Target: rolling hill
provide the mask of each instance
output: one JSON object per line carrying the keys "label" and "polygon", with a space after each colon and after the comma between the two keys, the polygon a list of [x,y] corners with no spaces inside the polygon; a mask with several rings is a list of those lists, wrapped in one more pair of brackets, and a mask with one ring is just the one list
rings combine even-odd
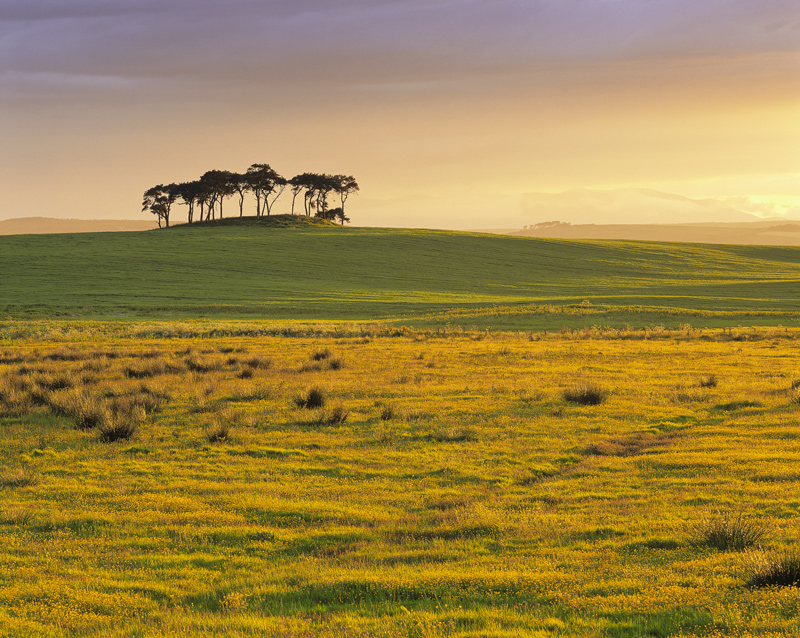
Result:
{"label": "rolling hill", "polygon": [[317,320],[385,321],[418,325],[492,326],[519,329],[593,324],[626,325],[688,322],[703,325],[797,324],[800,294],[800,252],[798,248],[543,239],[438,231],[310,226],[281,228],[230,224],[214,227],[187,226],[161,231],[59,235],[23,235],[0,237],[0,269],[5,274],[0,289],[0,309],[7,318],[66,316],[136,318],[214,317],[304,321]]}

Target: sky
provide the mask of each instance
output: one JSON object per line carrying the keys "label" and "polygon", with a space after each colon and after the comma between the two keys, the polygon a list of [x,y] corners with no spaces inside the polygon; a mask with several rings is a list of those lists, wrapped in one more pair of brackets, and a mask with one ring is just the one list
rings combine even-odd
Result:
{"label": "sky", "polygon": [[[155,184],[193,180],[209,169],[244,171],[251,163],[268,163],[287,178],[305,171],[352,174],[362,190],[347,203],[354,225],[484,228],[544,221],[523,204],[536,194],[588,189],[651,189],[693,198],[715,198],[761,216],[800,217],[800,4],[795,0],[245,0],[0,0],[0,219],[38,215],[75,218],[141,218],[142,192]],[[276,205],[279,213],[290,204],[287,197]]]}

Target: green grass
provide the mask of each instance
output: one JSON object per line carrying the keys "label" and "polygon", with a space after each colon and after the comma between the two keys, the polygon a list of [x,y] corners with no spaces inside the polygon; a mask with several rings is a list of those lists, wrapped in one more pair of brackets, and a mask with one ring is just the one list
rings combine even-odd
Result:
{"label": "green grass", "polygon": [[555,240],[424,230],[345,228],[306,224],[290,225],[282,218],[274,226],[232,223],[141,232],[52,235],[0,236],[0,311],[4,317],[179,318],[192,317],[310,321],[377,321],[420,326],[454,326],[507,329],[555,329],[587,326],[676,326],[799,325],[800,248]]}

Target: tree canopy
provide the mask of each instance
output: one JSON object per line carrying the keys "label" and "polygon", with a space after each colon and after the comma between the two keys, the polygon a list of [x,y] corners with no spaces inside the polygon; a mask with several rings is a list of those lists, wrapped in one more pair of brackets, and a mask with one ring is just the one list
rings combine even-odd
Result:
{"label": "tree canopy", "polygon": [[[345,203],[350,195],[359,192],[359,187],[354,177],[347,175],[332,175],[306,172],[287,179],[282,176],[268,164],[258,163],[251,165],[243,174],[224,170],[210,170],[194,181],[155,186],[145,191],[142,206],[143,212],[149,212],[157,216],[159,227],[169,227],[172,205],[176,203],[187,206],[187,220],[190,224],[195,222],[195,211],[199,209],[199,222],[223,218],[223,200],[234,195],[239,195],[239,217],[244,217],[244,199],[249,192],[255,200],[256,217],[270,216],[276,201],[288,187],[292,195],[291,214],[295,215],[295,202],[302,193],[303,213],[307,216],[313,216],[339,222],[343,225],[350,221],[345,212]],[[338,197],[339,206],[329,208],[329,199],[332,195]]]}

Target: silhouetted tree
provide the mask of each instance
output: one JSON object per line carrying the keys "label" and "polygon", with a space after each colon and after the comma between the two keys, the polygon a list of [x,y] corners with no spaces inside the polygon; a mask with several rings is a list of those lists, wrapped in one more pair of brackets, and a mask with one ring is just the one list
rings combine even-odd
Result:
{"label": "silhouetted tree", "polygon": [[142,211],[151,213],[157,216],[159,227],[162,227],[163,220],[165,227],[169,227],[169,220],[172,204],[178,199],[178,187],[175,183],[167,185],[158,185],[147,190],[144,194],[142,206]]}
{"label": "silhouetted tree", "polygon": [[[243,217],[244,198],[247,192],[252,192],[256,201],[256,216],[270,215],[274,204],[286,188],[290,186],[292,194],[291,214],[295,213],[296,198],[303,192],[304,211],[307,216],[315,215],[322,218],[338,220],[343,224],[349,221],[344,212],[345,203],[350,195],[359,191],[359,187],[353,176],[312,173],[303,173],[287,180],[266,164],[252,164],[244,174],[221,170],[206,171],[198,180],[179,184],[159,185],[147,190],[143,200],[143,211],[148,211],[157,216],[159,225],[169,226],[171,206],[179,198],[188,208],[188,223],[193,223],[195,209],[199,206],[199,221],[215,220],[217,211],[222,220],[224,199],[235,193],[239,195],[240,217]],[[328,200],[332,191],[338,194],[341,206],[328,210]]]}
{"label": "silhouetted tree", "polygon": [[[307,192],[312,186],[313,175],[309,173],[304,173],[293,177],[288,181],[291,188],[292,196],[292,203],[291,214],[294,215],[295,200],[299,193],[305,190]],[[304,202],[304,209],[308,215],[307,205]]]}
{"label": "silhouetted tree", "polygon": [[245,194],[251,190],[250,183],[246,175],[239,173],[231,173],[231,186],[235,192],[239,194],[240,200],[239,199],[240,214],[240,218],[243,217],[243,207]]}
{"label": "silhouetted tree", "polygon": [[[274,204],[287,185],[287,180],[281,176],[267,164],[253,164],[247,169],[246,176],[249,188],[254,194],[256,198],[257,210],[257,217],[260,217],[265,210],[268,216]],[[270,202],[270,196],[274,194],[273,198]]]}
{"label": "silhouetted tree", "polygon": [[209,209],[209,213],[212,219],[216,219],[216,209],[218,203],[219,215],[222,220],[222,204],[225,197],[232,195],[236,191],[233,185],[234,181],[234,174],[229,171],[215,170],[211,170],[203,174],[200,179],[201,184],[205,187]]}
{"label": "silhouetted tree", "polygon": [[189,224],[193,223],[194,207],[201,190],[201,186],[199,181],[179,183],[177,189],[178,196],[183,200],[183,204],[188,206],[188,213],[187,218]]}
{"label": "silhouetted tree", "polygon": [[341,208],[341,214],[339,217],[343,226],[346,220],[349,222],[344,213],[345,203],[350,194],[359,192],[359,186],[353,176],[337,175],[332,178],[335,182],[334,189],[340,196]]}

